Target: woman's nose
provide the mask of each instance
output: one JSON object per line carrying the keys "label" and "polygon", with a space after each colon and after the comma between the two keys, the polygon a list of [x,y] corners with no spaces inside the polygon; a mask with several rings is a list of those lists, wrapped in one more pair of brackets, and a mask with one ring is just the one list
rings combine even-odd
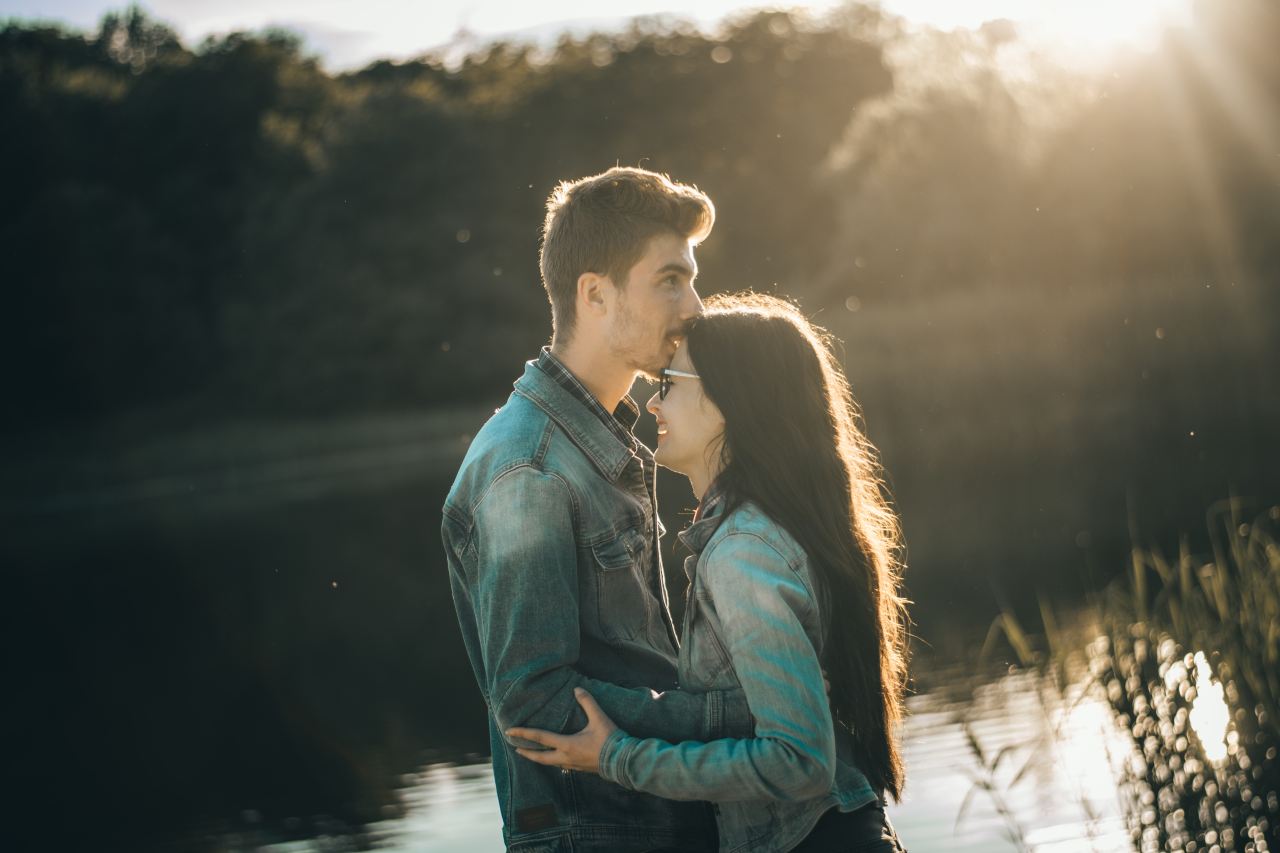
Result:
{"label": "woman's nose", "polygon": [[647,411],[648,411],[656,416],[659,412],[661,402],[659,394],[656,391],[648,400],[645,407]]}

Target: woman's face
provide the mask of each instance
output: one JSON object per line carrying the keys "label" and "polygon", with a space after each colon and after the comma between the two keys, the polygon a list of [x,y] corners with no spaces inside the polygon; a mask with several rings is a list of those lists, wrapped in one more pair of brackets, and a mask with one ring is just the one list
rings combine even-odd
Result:
{"label": "woman's face", "polygon": [[[718,474],[720,444],[725,424],[721,412],[704,394],[699,379],[677,376],[670,379],[671,384],[665,400],[655,393],[649,400],[646,408],[656,416],[658,430],[658,443],[655,453],[655,460],[665,467],[692,477],[705,475],[708,481]],[[686,373],[697,373],[688,356],[687,347],[682,345],[676,351],[668,367]]]}

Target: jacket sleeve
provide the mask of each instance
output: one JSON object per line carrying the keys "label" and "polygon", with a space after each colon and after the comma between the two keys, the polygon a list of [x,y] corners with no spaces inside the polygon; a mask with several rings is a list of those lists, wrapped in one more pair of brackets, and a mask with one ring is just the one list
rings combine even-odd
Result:
{"label": "jacket sleeve", "polygon": [[700,580],[707,585],[723,630],[722,639],[757,724],[754,738],[720,739],[709,742],[673,744],[666,739],[641,738],[626,732],[623,723],[606,743],[601,756],[602,776],[621,785],[671,799],[729,801],[765,799],[802,800],[828,793],[834,781],[837,748],[819,658],[803,623],[815,617],[816,604],[799,576],[773,546],[754,533],[734,532],[713,544],[700,569]]}
{"label": "jacket sleeve", "polygon": [[[587,721],[573,694],[574,687],[586,688],[615,722],[633,732],[677,740],[718,738],[729,732],[748,733],[752,725],[742,691],[656,693],[646,688],[626,688],[585,676],[575,669],[580,651],[577,550],[574,532],[572,496],[561,478],[524,465],[501,475],[484,494],[474,512],[476,558],[475,575],[468,584],[479,636],[485,695],[500,731],[515,726],[540,728],[558,732],[578,731]],[[521,741],[512,741],[516,745],[538,747]]]}

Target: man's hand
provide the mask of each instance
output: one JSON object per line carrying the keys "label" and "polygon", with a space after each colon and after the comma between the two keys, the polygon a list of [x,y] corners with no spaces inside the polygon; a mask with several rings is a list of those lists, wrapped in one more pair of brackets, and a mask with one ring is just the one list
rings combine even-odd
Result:
{"label": "man's hand", "polygon": [[587,716],[587,724],[581,731],[571,735],[562,735],[544,730],[514,727],[505,731],[507,737],[524,739],[549,748],[545,751],[520,748],[516,750],[519,755],[536,763],[598,774],[600,765],[600,754],[605,742],[617,727],[585,689],[574,688],[575,697]]}

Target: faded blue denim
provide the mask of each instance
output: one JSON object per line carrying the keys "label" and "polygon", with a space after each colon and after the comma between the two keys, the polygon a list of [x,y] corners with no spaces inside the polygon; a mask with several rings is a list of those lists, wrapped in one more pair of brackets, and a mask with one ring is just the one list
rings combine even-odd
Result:
{"label": "faded blue denim", "polygon": [[602,775],[628,788],[675,799],[705,799],[717,802],[720,851],[787,851],[802,841],[829,807],[850,812],[877,799],[877,793],[854,762],[851,736],[834,727],[820,663],[824,635],[817,588],[806,553],[789,534],[749,501],[726,514],[723,495],[709,496],[703,516],[680,537],[693,553],[684,563],[691,582],[679,661],[680,683],[684,689],[712,691],[743,687],[756,723],[755,737],[690,744],[631,733],[623,723],[606,743],[601,755]]}
{"label": "faded blue denim", "polygon": [[715,824],[710,807],[623,789],[593,774],[567,773],[519,758],[501,732],[513,725],[574,733],[587,722],[572,693],[575,686],[587,689],[618,724],[639,735],[704,741],[752,732],[742,690],[688,692],[675,689],[678,646],[656,549],[654,498],[640,473],[647,467],[652,483],[653,455],[641,444],[629,448],[571,393],[530,361],[507,403],[483,426],[471,445],[444,506],[443,534],[453,596],[468,656],[488,709],[495,781],[509,849],[523,851],[574,851],[715,850]]}

